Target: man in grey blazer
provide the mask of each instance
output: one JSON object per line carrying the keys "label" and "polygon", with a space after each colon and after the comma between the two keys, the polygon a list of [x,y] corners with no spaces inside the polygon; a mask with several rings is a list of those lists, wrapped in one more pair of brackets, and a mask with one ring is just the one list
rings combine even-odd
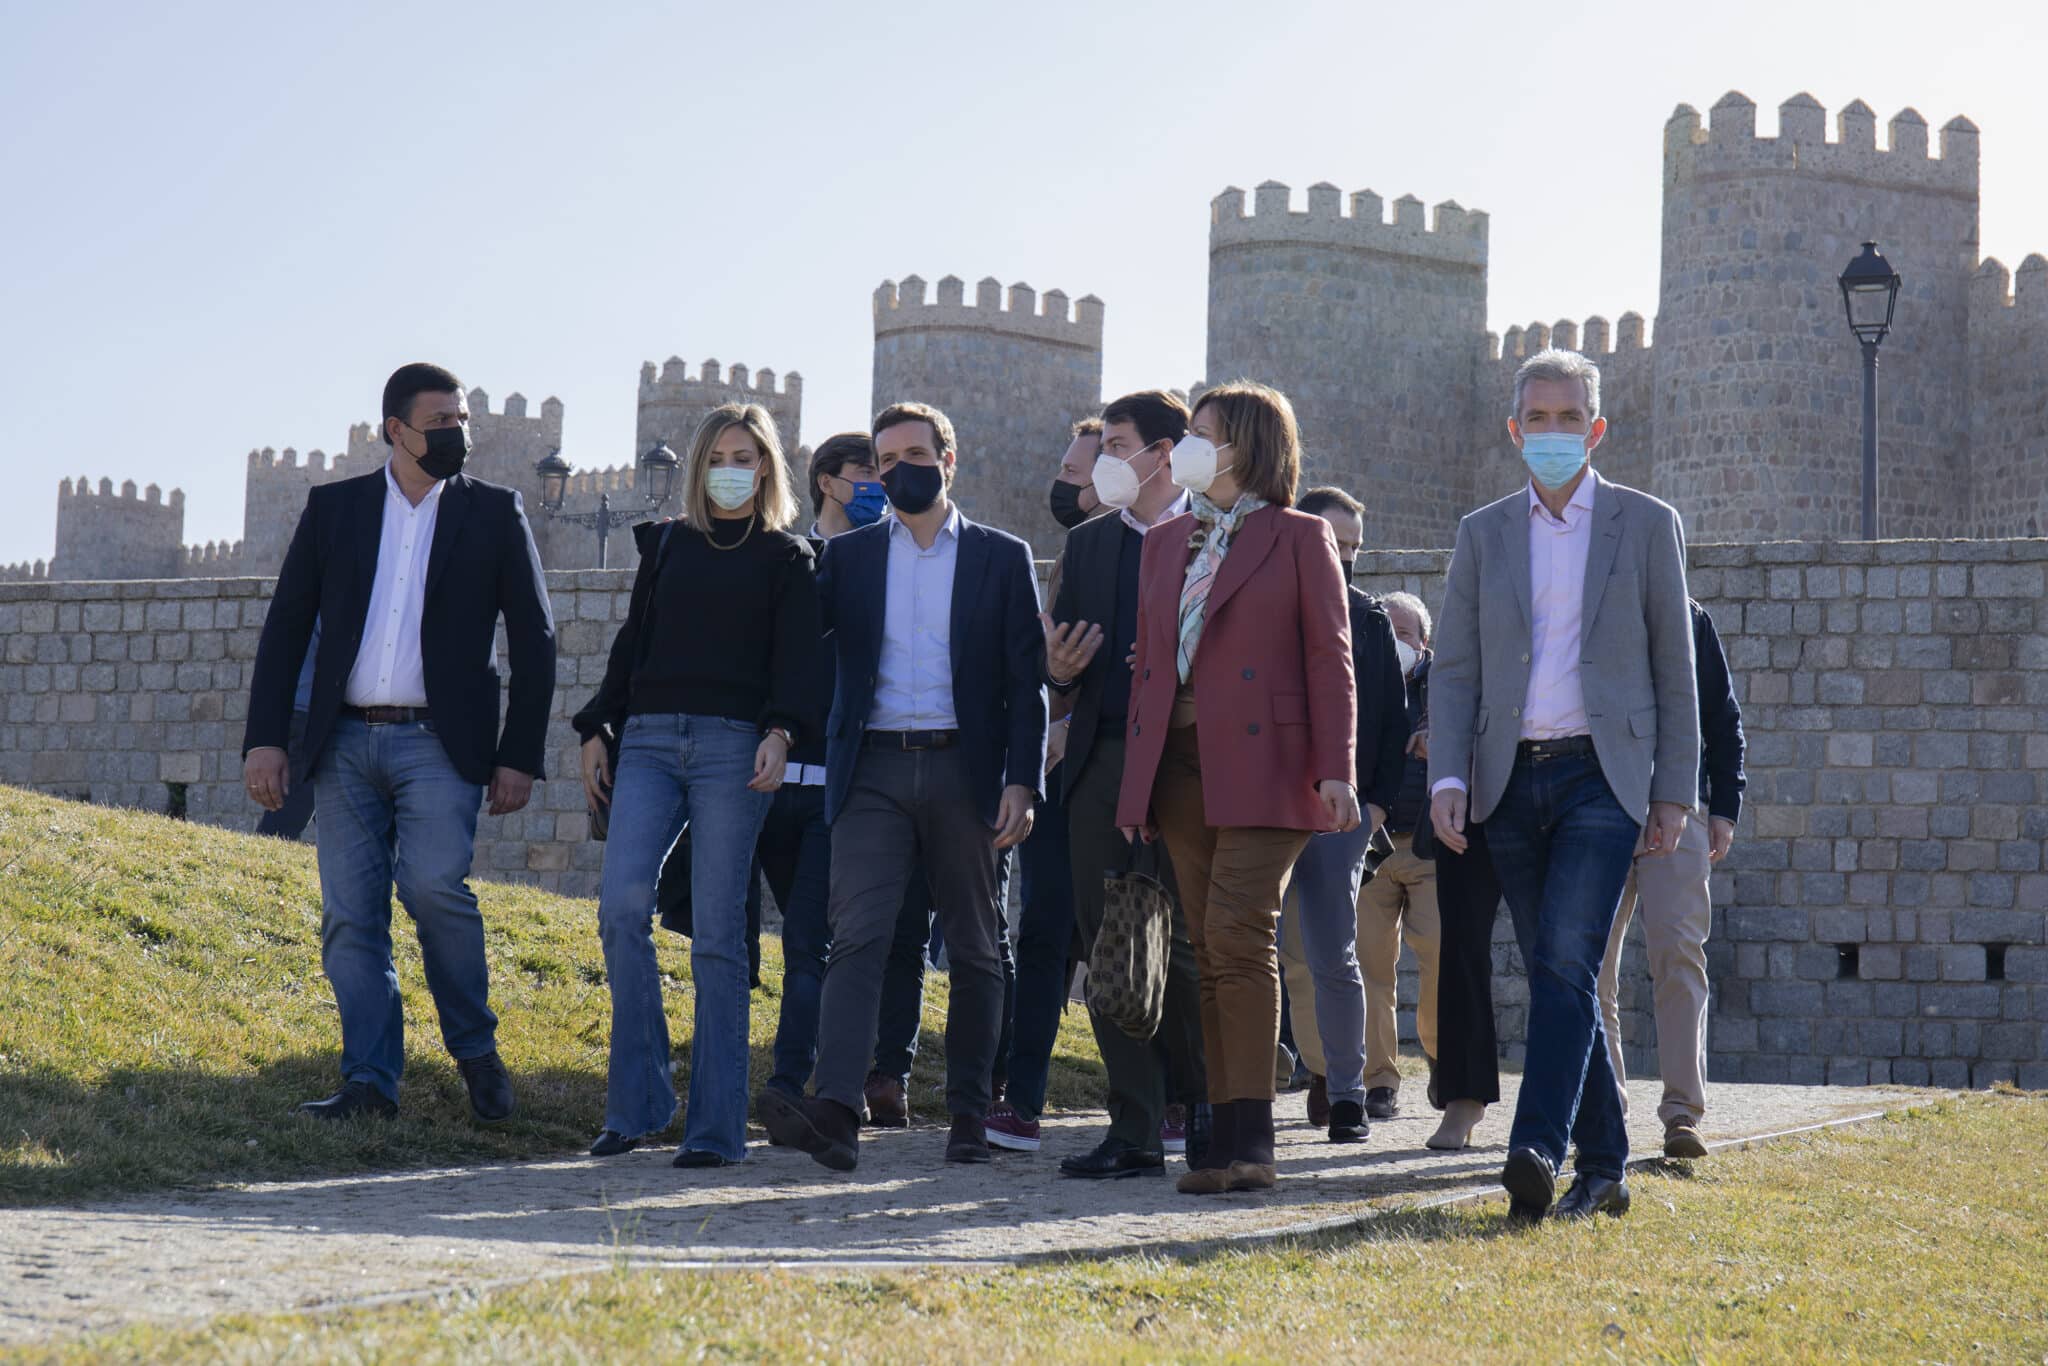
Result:
{"label": "man in grey blazer", "polygon": [[1602,956],[1639,840],[1651,856],[1675,849],[1698,791],[1699,718],[1681,522],[1675,510],[1651,497],[1599,478],[1588,462],[1604,433],[1597,366],[1577,353],[1547,349],[1519,367],[1509,431],[1532,475],[1530,485],[1465,517],[1459,526],[1432,668],[1430,776],[1434,833],[1453,851],[1465,850],[1467,821],[1480,822],[1515,925],[1530,983],[1526,1063],[1503,1176],[1514,1218],[1534,1220],[1549,1214],[1568,1141],[1578,1147],[1576,1180],[1556,1209],[1559,1218],[1625,1213],[1627,1138],[1617,1085],[1605,1047],[1596,991]]}

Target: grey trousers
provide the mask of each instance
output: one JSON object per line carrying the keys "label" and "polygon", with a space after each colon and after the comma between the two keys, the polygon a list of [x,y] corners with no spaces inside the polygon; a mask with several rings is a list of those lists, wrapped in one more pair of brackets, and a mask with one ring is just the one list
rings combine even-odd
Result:
{"label": "grey trousers", "polygon": [[[1147,1151],[1160,1151],[1159,1129],[1166,1104],[1194,1105],[1206,1098],[1198,971],[1169,858],[1156,857],[1156,874],[1174,894],[1166,993],[1160,1029],[1151,1041],[1137,1041],[1118,1026],[1089,1012],[1107,1077],[1110,1135]],[[1124,739],[1118,734],[1098,738],[1067,801],[1070,853],[1075,889],[1076,918],[1084,951],[1091,950],[1104,916],[1104,874],[1129,870],[1134,853],[1116,826],[1116,810],[1124,766]]]}
{"label": "grey trousers", "polygon": [[831,886],[828,911],[831,945],[822,989],[814,1089],[816,1094],[859,1112],[876,1040],[883,974],[907,886],[920,868],[926,878],[945,939],[952,983],[946,1033],[948,1110],[951,1114],[984,1117],[990,1104],[991,1073],[1002,1025],[1004,989],[994,833],[980,818],[964,755],[956,748],[918,751],[862,750],[847,799],[832,828]]}

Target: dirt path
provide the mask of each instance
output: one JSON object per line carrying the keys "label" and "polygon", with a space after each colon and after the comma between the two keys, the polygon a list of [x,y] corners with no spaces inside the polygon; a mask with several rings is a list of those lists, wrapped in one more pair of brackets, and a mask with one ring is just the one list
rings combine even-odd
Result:
{"label": "dirt path", "polygon": [[[945,1166],[942,1128],[885,1133],[864,1144],[858,1172],[832,1176],[800,1154],[757,1145],[741,1167],[706,1173],[673,1170],[669,1152],[270,1184],[84,1208],[0,1209],[0,1343],[105,1329],[141,1319],[194,1319],[227,1311],[272,1312],[639,1262],[803,1265],[988,1263],[1067,1253],[1099,1253],[1243,1236],[1489,1188],[1501,1165],[1517,1076],[1503,1076],[1506,1101],[1492,1110],[1469,1151],[1442,1155],[1421,1147],[1437,1121],[1411,1083],[1402,1117],[1377,1124],[1367,1144],[1337,1147],[1306,1126],[1300,1095],[1281,1098],[1281,1187],[1263,1196],[1181,1197],[1172,1189],[1177,1159],[1165,1175],[1098,1183],[1059,1178],[1057,1159],[1093,1145],[1104,1119],[1090,1113],[1049,1119],[1040,1153],[1000,1155],[993,1169]],[[1885,1110],[1931,1093],[1895,1089],[1725,1085],[1710,1088],[1709,1141],[1773,1133]],[[1657,1150],[1657,1081],[1631,1083],[1631,1127],[1640,1152]]]}

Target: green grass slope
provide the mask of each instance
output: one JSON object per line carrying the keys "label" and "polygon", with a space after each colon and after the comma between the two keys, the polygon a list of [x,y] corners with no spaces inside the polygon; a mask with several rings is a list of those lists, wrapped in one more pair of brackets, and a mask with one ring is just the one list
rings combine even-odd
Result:
{"label": "green grass slope", "polygon": [[[511,1124],[489,1131],[471,1124],[460,1079],[442,1047],[407,915],[394,907],[394,943],[407,1007],[408,1045],[401,1118],[394,1124],[321,1125],[291,1116],[296,1102],[329,1092],[337,1082],[339,1024],[319,960],[319,882],[312,848],[0,787],[0,1204],[71,1202],[130,1191],[452,1162],[542,1157],[584,1145],[602,1121],[609,1006],[593,904],[514,885],[479,883],[501,1050],[516,1079],[521,1111]],[[1055,1109],[1100,1104],[1101,1071],[1082,1011],[1068,1010],[1055,1053],[1049,1101]],[[921,1112],[942,1118],[933,1089],[943,1075],[944,976],[929,974],[925,1031],[913,1091]],[[657,931],[674,1046],[686,1066],[692,1006],[686,942]],[[756,1084],[765,1077],[779,999],[779,941],[764,939],[763,990],[753,994],[752,1043]]]}

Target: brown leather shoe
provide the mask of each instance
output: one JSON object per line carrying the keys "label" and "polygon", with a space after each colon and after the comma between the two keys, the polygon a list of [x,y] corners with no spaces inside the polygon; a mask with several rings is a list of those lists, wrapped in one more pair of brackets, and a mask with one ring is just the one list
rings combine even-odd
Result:
{"label": "brown leather shoe", "polygon": [[1326,1076],[1311,1074],[1307,1093],[1307,1118],[1311,1127],[1328,1128],[1331,1122],[1331,1105],[1329,1101]]}
{"label": "brown leather shoe", "polygon": [[909,1124],[909,1112],[906,1086],[899,1080],[879,1073],[870,1073],[864,1085],[864,1096],[869,1113],[867,1121],[873,1128],[907,1128]]}
{"label": "brown leather shoe", "polygon": [[1667,1157],[1679,1159],[1697,1159],[1707,1157],[1708,1150],[1695,1122],[1684,1118],[1678,1118],[1667,1123],[1664,1144],[1664,1152]]}

